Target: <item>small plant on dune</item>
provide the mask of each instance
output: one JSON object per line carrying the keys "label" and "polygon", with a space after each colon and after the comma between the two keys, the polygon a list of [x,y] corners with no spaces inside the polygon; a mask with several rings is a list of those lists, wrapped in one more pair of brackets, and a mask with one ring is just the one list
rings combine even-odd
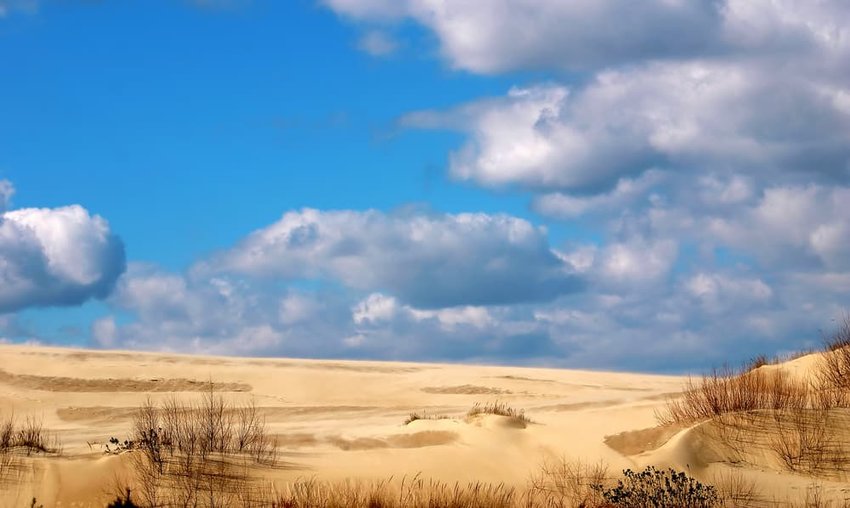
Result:
{"label": "small plant on dune", "polygon": [[814,393],[808,382],[793,378],[784,371],[780,370],[769,371],[751,370],[736,371],[727,367],[715,369],[698,380],[691,379],[687,381],[680,398],[668,400],[664,410],[655,414],[660,424],[689,424],[730,414],[764,410],[782,411],[784,410],[805,409],[812,404]]}
{"label": "small plant on dune", "polygon": [[140,406],[134,417],[132,437],[122,443],[114,438],[107,450],[113,453],[132,451],[131,460],[135,474],[135,493],[144,506],[228,506],[234,504],[237,496],[253,487],[254,481],[250,474],[251,469],[261,466],[273,466],[276,462],[277,445],[273,437],[268,434],[265,421],[254,402],[243,406],[233,405],[218,392],[215,385],[211,383],[196,403],[186,403],[172,397],[157,405],[149,398]]}
{"label": "small plant on dune", "polygon": [[607,503],[614,507],[631,508],[710,508],[720,506],[722,502],[714,486],[705,485],[684,473],[670,469],[663,471],[650,466],[641,472],[635,472],[629,469],[623,471],[624,478],[618,481],[616,486],[609,489],[599,488],[602,496]]}
{"label": "small plant on dune", "polygon": [[475,403],[471,409],[467,413],[467,417],[473,417],[478,415],[487,414],[497,415],[501,416],[508,417],[520,423],[525,424],[532,423],[532,421],[527,417],[522,409],[518,410],[502,402],[497,401],[491,403],[483,404],[479,403]]}
{"label": "small plant on dune", "polygon": [[844,392],[850,391],[850,315],[848,315],[841,322],[833,334],[824,341],[824,347],[825,351],[817,370],[817,377],[823,388],[837,390]]}
{"label": "small plant on dune", "polygon": [[61,447],[58,438],[45,429],[42,420],[28,415],[20,426],[15,423],[14,417],[10,415],[0,423],[0,454],[7,454],[16,451],[23,452],[28,456],[34,453],[52,454],[59,453]]}
{"label": "small plant on dune", "polygon": [[404,422],[404,425],[407,425],[415,421],[420,420],[443,420],[450,419],[450,417],[446,415],[430,414],[426,412],[417,412],[415,411],[410,413]]}
{"label": "small plant on dune", "polygon": [[712,484],[723,501],[723,507],[730,508],[747,507],[758,505],[763,500],[761,492],[755,480],[748,478],[739,471],[729,471],[725,473],[722,472],[714,476]]}

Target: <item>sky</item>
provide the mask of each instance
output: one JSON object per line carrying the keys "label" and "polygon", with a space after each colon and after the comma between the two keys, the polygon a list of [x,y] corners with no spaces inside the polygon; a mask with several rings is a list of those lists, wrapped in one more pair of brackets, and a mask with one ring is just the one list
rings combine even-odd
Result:
{"label": "sky", "polygon": [[230,355],[466,362],[678,373],[815,347],[850,310],[850,6],[845,0],[504,0],[149,0],[144,2],[0,0],[0,342]]}

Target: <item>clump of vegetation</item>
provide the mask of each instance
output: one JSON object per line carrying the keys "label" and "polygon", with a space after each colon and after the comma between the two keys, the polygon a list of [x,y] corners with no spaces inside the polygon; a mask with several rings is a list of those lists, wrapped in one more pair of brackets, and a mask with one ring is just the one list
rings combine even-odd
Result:
{"label": "clump of vegetation", "polygon": [[651,466],[640,472],[635,472],[629,469],[623,472],[624,478],[618,481],[615,487],[606,489],[601,486],[597,487],[605,501],[614,507],[633,508],[709,508],[720,506],[722,501],[714,487],[702,483],[684,473],[669,469],[664,472]]}
{"label": "clump of vegetation", "polygon": [[843,392],[850,391],[850,316],[846,316],[842,321],[834,333],[824,341],[824,354],[817,372],[817,378],[823,388]]}
{"label": "clump of vegetation", "polygon": [[50,455],[61,453],[61,446],[58,437],[45,429],[42,420],[28,415],[20,425],[11,414],[0,420],[0,487],[7,483],[16,483],[20,481],[19,475],[25,471],[25,458],[35,454]]}
{"label": "clump of vegetation", "polygon": [[810,407],[815,400],[810,386],[807,382],[793,378],[781,370],[766,371],[760,370],[745,370],[741,372],[726,368],[714,370],[697,381],[691,378],[687,382],[680,398],[668,400],[665,409],[656,416],[661,424],[687,424],[735,413],[763,410],[783,411]]}
{"label": "clump of vegetation", "polygon": [[530,478],[527,494],[527,505],[532,507],[543,506],[550,508],[566,508],[571,507],[594,508],[603,508],[607,503],[602,494],[603,487],[608,481],[608,467],[603,463],[587,463],[580,461],[569,460],[563,458],[553,461],[544,461],[537,473]]}
{"label": "clump of vegetation", "polygon": [[850,319],[845,319],[833,336],[825,342],[825,349],[813,374],[808,377],[794,377],[781,367],[764,369],[764,359],[756,359],[739,371],[727,368],[715,370],[698,380],[689,379],[680,398],[668,400],[665,409],[656,415],[660,423],[686,425],[701,422],[711,422],[703,428],[720,431],[720,442],[743,458],[745,451],[762,448],[770,451],[779,457],[788,470],[826,476],[839,476],[850,471],[850,441],[842,430],[850,425],[850,414],[846,411],[850,406]]}
{"label": "clump of vegetation", "polygon": [[117,452],[132,451],[132,461],[137,478],[137,492],[142,503],[147,506],[172,505],[187,506],[206,505],[211,506],[236,504],[236,498],[252,488],[251,467],[273,467],[276,462],[277,444],[267,431],[265,422],[254,402],[241,406],[231,405],[211,384],[198,403],[188,403],[172,398],[157,406],[149,399],[140,407],[134,418],[132,437],[122,442],[114,438],[108,451]]}
{"label": "clump of vegetation", "polygon": [[479,403],[475,403],[471,409],[467,413],[467,417],[473,417],[478,415],[487,414],[497,415],[507,417],[515,421],[524,425],[532,422],[525,414],[523,409],[518,410],[510,406],[505,403],[496,401],[496,402],[483,404]]}
{"label": "clump of vegetation", "polygon": [[14,416],[10,415],[0,423],[0,454],[6,454],[16,452],[31,455],[35,453],[50,454],[58,453],[61,448],[58,437],[45,430],[42,420],[28,415],[22,424],[18,425],[15,421]]}
{"label": "clump of vegetation", "polygon": [[336,483],[326,483],[310,480],[296,483],[289,486],[282,492],[278,493],[269,505],[276,508],[312,508],[316,507],[331,508],[513,508],[518,505],[519,497],[514,489],[500,484],[496,485],[474,482],[466,485],[445,483],[432,480],[427,481],[417,476],[410,480],[404,478],[399,486],[389,482],[359,483],[354,482]]}
{"label": "clump of vegetation", "polygon": [[443,420],[450,419],[450,417],[446,415],[432,414],[425,412],[419,412],[415,411],[410,413],[404,422],[404,425],[407,425],[415,421],[420,420]]}

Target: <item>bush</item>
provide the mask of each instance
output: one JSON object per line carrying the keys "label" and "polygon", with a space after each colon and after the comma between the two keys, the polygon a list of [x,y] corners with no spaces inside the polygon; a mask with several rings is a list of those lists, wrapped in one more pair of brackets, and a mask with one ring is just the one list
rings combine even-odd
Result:
{"label": "bush", "polygon": [[661,471],[651,466],[639,473],[628,469],[623,472],[624,478],[618,482],[616,487],[609,489],[598,487],[605,501],[616,507],[631,508],[709,508],[721,505],[721,501],[714,487],[705,485],[681,472],[677,472],[672,469]]}
{"label": "bush", "polygon": [[265,422],[254,402],[243,406],[233,405],[217,392],[215,386],[211,382],[198,403],[185,403],[171,397],[158,406],[148,398],[137,411],[133,421],[132,437],[122,442],[115,438],[110,441],[112,448],[107,445],[106,451],[112,453],[131,452],[131,462],[136,476],[135,489],[139,500],[146,506],[174,505],[181,506],[225,506],[234,504],[235,497],[251,490],[254,480],[250,475],[251,468],[261,465],[274,466],[276,462],[276,441],[267,432]]}

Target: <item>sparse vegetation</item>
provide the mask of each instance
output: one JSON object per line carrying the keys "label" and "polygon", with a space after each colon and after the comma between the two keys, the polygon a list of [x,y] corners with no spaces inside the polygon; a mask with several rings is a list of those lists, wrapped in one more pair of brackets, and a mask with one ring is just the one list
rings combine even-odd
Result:
{"label": "sparse vegetation", "polygon": [[498,401],[484,404],[475,403],[471,409],[466,413],[468,418],[484,414],[489,414],[507,417],[515,421],[524,425],[532,422],[525,414],[523,409],[518,410],[502,402]]}
{"label": "sparse vegetation", "polygon": [[833,334],[824,341],[824,354],[817,372],[817,378],[823,388],[828,390],[839,391],[845,393],[850,391],[850,314],[842,320]]}
{"label": "sparse vegetation", "polygon": [[432,414],[425,412],[418,412],[414,411],[416,412],[411,412],[404,422],[404,425],[407,425],[415,421],[420,420],[443,420],[450,419],[450,417],[446,415]]}
{"label": "sparse vegetation", "polygon": [[28,456],[36,453],[49,454],[59,453],[61,448],[58,437],[46,430],[41,419],[28,415],[20,425],[16,424],[14,416],[10,415],[0,422],[0,456],[15,453],[21,453]]}
{"label": "sparse vegetation", "polygon": [[659,423],[688,425],[700,422],[712,422],[707,428],[718,430],[720,442],[741,455],[746,449],[763,448],[775,453],[788,470],[823,476],[839,476],[850,470],[850,444],[844,431],[850,423],[850,380],[850,320],[845,319],[831,338],[825,342],[825,350],[812,375],[795,377],[780,367],[770,369],[762,359],[755,359],[738,372],[728,368],[715,370],[698,380],[689,379],[680,398],[668,400],[665,409],[657,415]]}
{"label": "sparse vegetation", "polygon": [[129,451],[136,476],[138,499],[144,506],[222,506],[236,504],[236,498],[252,488],[251,469],[262,467],[274,467],[277,450],[275,440],[267,433],[265,421],[253,402],[243,406],[233,406],[210,384],[198,403],[185,403],[171,397],[159,406],[148,398],[134,416],[132,437],[122,442],[115,438],[111,440],[113,448],[107,448],[111,453]]}
{"label": "sparse vegetation", "polygon": [[603,508],[607,503],[602,494],[602,488],[609,482],[607,465],[601,462],[597,463],[588,463],[577,460],[573,461],[563,458],[553,461],[549,460],[542,462],[539,472],[531,477],[527,494],[527,505],[532,507],[563,508],[579,507],[586,508]]}
{"label": "sparse vegetation", "polygon": [[349,482],[339,483],[326,483],[310,480],[295,483],[285,488],[283,492],[278,493],[270,506],[277,508],[312,508],[316,507],[329,508],[513,508],[519,505],[519,497],[515,490],[500,484],[496,485],[473,482],[465,485],[457,484],[449,484],[432,480],[425,480],[418,476],[411,479],[403,479],[399,484],[389,481],[366,483]]}

